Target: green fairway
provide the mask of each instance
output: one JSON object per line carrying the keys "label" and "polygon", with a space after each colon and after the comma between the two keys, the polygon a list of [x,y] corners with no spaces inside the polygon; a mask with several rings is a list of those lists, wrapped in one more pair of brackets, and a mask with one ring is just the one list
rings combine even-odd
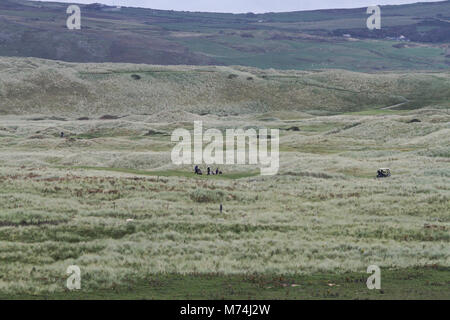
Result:
{"label": "green fairway", "polygon": [[369,109],[371,110],[366,110],[353,112],[343,113],[346,115],[357,115],[364,116],[383,115],[396,115],[401,114],[407,112],[407,111],[403,110],[399,110],[379,109]]}
{"label": "green fairway", "polygon": [[[159,177],[184,177],[202,179],[237,179],[246,178],[258,175],[258,172],[229,173],[224,174],[220,175],[213,175],[207,176],[206,173],[203,175],[196,175],[191,171],[168,170],[164,171],[146,171],[133,169],[119,168],[100,167],[78,166],[73,167],[67,167],[67,169],[79,169],[94,170],[116,172],[127,173],[137,175]],[[63,167],[57,167],[60,168],[65,168]]]}

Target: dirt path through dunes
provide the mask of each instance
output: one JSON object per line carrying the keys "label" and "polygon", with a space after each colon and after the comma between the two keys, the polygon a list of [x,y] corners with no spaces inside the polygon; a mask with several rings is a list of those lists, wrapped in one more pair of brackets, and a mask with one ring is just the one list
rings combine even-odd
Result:
{"label": "dirt path through dunes", "polygon": [[407,102],[404,102],[390,106],[382,108],[382,110],[389,110],[393,109],[397,107],[399,107],[409,102],[410,101],[405,101]]}

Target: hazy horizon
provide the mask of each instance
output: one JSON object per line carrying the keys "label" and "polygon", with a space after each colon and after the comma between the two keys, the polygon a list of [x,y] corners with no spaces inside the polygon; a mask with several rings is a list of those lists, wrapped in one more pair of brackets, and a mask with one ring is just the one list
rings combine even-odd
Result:
{"label": "hazy horizon", "polygon": [[173,0],[74,0],[48,0],[42,2],[61,2],[75,4],[82,4],[99,3],[116,6],[139,7],[165,10],[188,11],[239,13],[253,12],[257,13],[274,12],[283,12],[324,9],[357,8],[376,4],[379,5],[395,5],[408,4],[420,2],[442,2],[444,1],[426,0],[419,1],[415,0],[380,0],[376,1],[370,0],[324,0],[320,1],[308,0],[303,1],[297,0],[286,0],[282,1],[264,0],[248,0],[244,2],[237,0],[229,0],[225,2],[221,2],[208,0],[195,0],[191,1]]}

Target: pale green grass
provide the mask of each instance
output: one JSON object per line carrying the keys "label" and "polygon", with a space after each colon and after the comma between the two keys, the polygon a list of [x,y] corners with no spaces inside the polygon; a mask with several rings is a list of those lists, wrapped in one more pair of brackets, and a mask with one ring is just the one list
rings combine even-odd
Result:
{"label": "pale green grass", "polygon": [[[337,70],[309,71],[290,71],[264,70],[247,67],[183,66],[161,66],[105,63],[101,64],[75,64],[28,58],[0,58],[0,114],[27,114],[38,113],[50,116],[75,118],[82,117],[98,118],[104,115],[113,115],[117,116],[138,115],[149,122],[159,122],[153,118],[160,113],[166,122],[177,122],[190,121],[201,115],[245,115],[259,113],[296,112],[326,115],[384,108],[406,102],[404,109],[414,109],[431,104],[449,107],[450,81],[449,72],[383,73],[369,74]],[[132,74],[140,74],[141,80],[133,80]],[[83,134],[96,136],[96,131]]]}
{"label": "pale green grass", "polygon": [[[224,175],[216,177],[194,177],[191,166],[176,167],[170,163],[170,136],[143,136],[150,128],[169,133],[178,123],[148,123],[138,117],[108,121],[31,121],[19,116],[1,117],[0,122],[0,276],[0,293],[5,294],[40,294],[65,291],[66,267],[75,264],[81,266],[83,291],[93,292],[142,283],[159,274],[280,275],[311,275],[322,273],[364,272],[368,265],[376,264],[383,268],[409,268],[428,265],[450,266],[449,237],[450,217],[450,197],[448,160],[449,140],[449,116],[444,113],[419,111],[404,114],[350,115],[298,118],[287,126],[298,126],[301,131],[283,131],[281,138],[280,173],[273,177],[260,177],[256,166],[223,166]],[[261,121],[261,113],[251,118],[224,117],[206,122],[207,127],[250,126],[287,127],[283,120]],[[389,166],[394,174],[390,179],[375,180],[376,169]],[[94,131],[102,136],[70,139]],[[69,139],[61,139],[53,133],[68,132]],[[421,123],[407,123],[414,118],[421,118]],[[223,214],[218,210],[223,203]]]}

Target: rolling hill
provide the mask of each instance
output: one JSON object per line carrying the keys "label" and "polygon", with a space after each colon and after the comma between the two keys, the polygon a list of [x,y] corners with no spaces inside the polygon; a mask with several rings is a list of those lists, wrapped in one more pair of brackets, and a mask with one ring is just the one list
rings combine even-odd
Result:
{"label": "rolling hill", "polygon": [[163,111],[169,115],[172,111],[192,113],[198,115],[214,114],[220,116],[287,112],[301,112],[318,115],[325,115],[387,109],[413,109],[429,106],[436,108],[448,108],[450,99],[450,72],[404,72],[364,73],[340,70],[302,71],[265,70],[247,67],[211,66],[166,66],[116,63],[86,64],[62,62],[32,58],[4,58],[0,59],[0,114],[42,114],[74,117],[112,115],[153,115]]}
{"label": "rolling hill", "polygon": [[[66,29],[67,4],[18,0],[1,0],[0,5],[0,56],[32,57],[73,62],[119,62],[167,65],[238,65],[265,68],[308,70],[336,68],[357,71],[416,70],[444,70],[450,67],[450,1],[382,7],[382,30],[370,31],[365,27],[367,16],[365,8],[353,9],[308,11],[283,13],[241,14],[182,12],[123,7],[119,9],[101,5],[80,5],[82,13],[82,30]],[[397,41],[402,34],[409,41]]]}

